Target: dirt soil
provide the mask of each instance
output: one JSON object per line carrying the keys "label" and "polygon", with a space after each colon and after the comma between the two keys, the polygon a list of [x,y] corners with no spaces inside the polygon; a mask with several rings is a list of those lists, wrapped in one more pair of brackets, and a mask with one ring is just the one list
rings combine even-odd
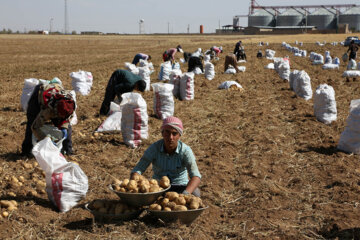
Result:
{"label": "dirt soil", "polygon": [[[333,57],[340,57],[348,49],[340,45],[334,46],[330,42],[344,40],[347,35],[305,35],[255,36],[174,35],[122,36],[82,36],[0,35],[0,199],[17,200],[19,207],[6,218],[0,218],[1,239],[228,239],[360,239],[359,197],[360,193],[360,177],[359,156],[338,151],[337,144],[348,118],[350,101],[360,97],[360,80],[346,82],[341,76],[347,65],[342,62],[339,70],[322,70],[321,65],[311,65],[309,58],[296,57],[280,45],[284,41],[294,46],[296,40],[305,44],[299,48],[323,54],[328,49]],[[97,116],[108,79],[114,70],[124,67],[124,62],[130,62],[136,53],[142,52],[152,55],[155,71],[151,76],[151,81],[156,83],[163,51],[179,44],[187,51],[192,52],[201,47],[204,51],[214,45],[223,46],[224,52],[215,64],[216,76],[212,81],[206,80],[202,74],[195,77],[195,98],[192,102],[175,100],[175,115],[183,120],[185,132],[181,139],[193,149],[202,176],[201,191],[203,200],[209,208],[189,226],[178,223],[165,223],[144,213],[138,219],[116,224],[93,224],[92,214],[83,208],[84,203],[97,199],[119,199],[107,187],[113,177],[121,179],[128,178],[130,172],[150,144],[161,138],[160,130],[161,120],[154,117],[152,91],[142,93],[148,107],[149,123],[149,137],[138,149],[131,149],[124,144],[121,134],[92,135],[105,117]],[[49,200],[42,186],[37,186],[36,179],[44,180],[41,169],[33,165],[36,159],[19,156],[26,125],[26,115],[20,108],[20,98],[25,78],[49,79],[60,78],[67,89],[71,89],[70,73],[80,70],[91,71],[95,79],[89,96],[78,96],[78,124],[73,127],[73,140],[75,155],[66,159],[78,163],[89,178],[89,191],[79,206],[66,213],[58,213]],[[291,69],[305,70],[309,74],[313,91],[321,84],[326,83],[335,89],[337,104],[337,121],[327,125],[316,120],[313,108],[313,99],[306,101],[296,95],[274,70],[264,69],[271,60],[255,58],[259,48],[264,52],[267,48],[275,50],[277,57],[290,56]],[[224,59],[239,39],[243,40],[248,59],[245,72],[234,75],[224,74]],[[218,90],[219,84],[228,80],[238,81],[245,91]],[[25,178],[23,186],[17,187],[10,184],[12,176]],[[328,42],[325,46],[316,45],[315,41]],[[259,41],[268,42],[269,46],[259,46]],[[145,176],[151,177],[150,167]],[[186,72],[187,66],[182,64],[182,70]]]}

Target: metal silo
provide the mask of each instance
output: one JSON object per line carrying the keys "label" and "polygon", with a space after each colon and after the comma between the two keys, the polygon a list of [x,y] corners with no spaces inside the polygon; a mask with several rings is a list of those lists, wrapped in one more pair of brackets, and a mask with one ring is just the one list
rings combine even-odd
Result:
{"label": "metal silo", "polygon": [[281,13],[277,18],[277,26],[299,26],[304,25],[304,22],[305,10],[301,9],[289,9]]}
{"label": "metal silo", "polygon": [[336,28],[336,10],[332,9],[329,9],[321,8],[308,15],[307,21],[307,25],[309,26],[313,26],[318,27],[316,28],[320,30],[327,29],[332,29]]}
{"label": "metal silo", "polygon": [[273,26],[275,11],[273,10],[269,10],[267,11],[263,9],[256,10],[253,14],[249,15],[248,20],[248,26]]}
{"label": "metal silo", "polygon": [[339,15],[339,23],[342,24],[349,24],[349,29],[353,31],[360,31],[360,7],[354,7]]}

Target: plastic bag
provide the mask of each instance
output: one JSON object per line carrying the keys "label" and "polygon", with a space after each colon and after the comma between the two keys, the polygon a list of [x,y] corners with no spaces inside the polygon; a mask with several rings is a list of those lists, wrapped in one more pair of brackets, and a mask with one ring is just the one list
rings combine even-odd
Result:
{"label": "plastic bag", "polygon": [[60,149],[54,146],[50,138],[47,137],[36,144],[33,149],[32,152],[40,166],[45,173],[46,185],[46,190],[48,197],[54,205],[58,208],[60,212],[67,212],[73,207],[77,205],[78,201],[85,197],[88,189],[88,178],[79,166],[79,165],[67,161],[64,156],[60,153]]}

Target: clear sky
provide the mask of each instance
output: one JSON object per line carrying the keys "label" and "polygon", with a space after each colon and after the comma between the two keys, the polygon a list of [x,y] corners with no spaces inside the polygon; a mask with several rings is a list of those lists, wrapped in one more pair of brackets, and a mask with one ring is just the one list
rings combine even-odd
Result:
{"label": "clear sky", "polygon": [[[100,31],[106,33],[139,33],[139,20],[144,19],[143,28],[145,33],[187,33],[189,28],[189,33],[198,33],[200,25],[204,25],[204,33],[213,33],[217,27],[224,25],[231,24],[234,15],[245,15],[249,13],[250,0],[185,0],[179,1],[163,0],[67,0],[68,24],[69,33],[74,30],[78,32],[83,31]],[[0,0],[0,29],[11,29],[12,31],[49,30],[64,32],[65,26],[65,0]],[[292,6],[303,5],[360,4],[360,0],[257,0],[257,3],[264,6]],[[247,26],[247,18],[241,18],[240,23],[241,26]]]}

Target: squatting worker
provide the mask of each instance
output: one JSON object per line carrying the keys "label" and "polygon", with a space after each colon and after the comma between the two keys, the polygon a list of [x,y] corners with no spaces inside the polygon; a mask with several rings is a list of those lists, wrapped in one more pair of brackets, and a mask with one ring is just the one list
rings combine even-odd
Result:
{"label": "squatting worker", "polygon": [[140,59],[147,61],[150,61],[151,60],[151,56],[143,53],[139,53],[135,55],[133,60],[132,63],[132,64],[137,65],[139,63]]}
{"label": "squatting worker", "polygon": [[119,69],[114,71],[109,80],[106,89],[105,95],[100,110],[100,115],[106,115],[109,111],[110,107],[110,103],[114,100],[116,96],[117,96],[121,102],[121,95],[127,92],[131,92],[135,90],[143,92],[146,87],[146,83],[141,77],[126,70]]}
{"label": "squatting worker", "polygon": [[163,139],[160,140],[152,144],[144,153],[144,154],[131,173],[131,178],[138,174],[143,174],[149,166],[152,163],[153,177],[155,179],[159,179],[163,176],[166,176],[170,179],[171,187],[170,191],[174,191],[185,194],[191,194],[200,197],[200,191],[198,187],[200,183],[201,176],[197,166],[196,160],[191,148],[180,140],[183,133],[183,125],[181,119],[171,116],[163,120],[161,131]]}
{"label": "squatting worker", "polygon": [[226,71],[229,67],[230,65],[235,68],[236,72],[240,72],[240,71],[237,66],[237,62],[236,55],[234,54],[228,54],[225,58],[224,71]]}
{"label": "squatting worker", "polygon": [[69,122],[76,107],[75,101],[69,91],[65,90],[61,84],[57,83],[52,83],[48,84],[38,84],[35,88],[28,102],[27,115],[27,123],[26,127],[25,138],[22,144],[22,155],[30,155],[33,147],[32,142],[32,133],[39,141],[46,137],[40,129],[43,125],[50,121],[63,132],[63,137],[66,138],[63,142],[62,154],[73,155],[72,142],[72,129]]}
{"label": "squatting worker", "polygon": [[349,60],[353,59],[356,60],[357,50],[358,52],[358,47],[354,40],[353,39],[350,43],[349,47],[347,51],[347,53],[350,52],[349,59]]}
{"label": "squatting worker", "polygon": [[163,60],[164,62],[169,61],[173,62],[175,59],[175,54],[178,52],[184,53],[183,52],[181,45],[179,45],[175,48],[171,48],[164,52],[163,55]]}

